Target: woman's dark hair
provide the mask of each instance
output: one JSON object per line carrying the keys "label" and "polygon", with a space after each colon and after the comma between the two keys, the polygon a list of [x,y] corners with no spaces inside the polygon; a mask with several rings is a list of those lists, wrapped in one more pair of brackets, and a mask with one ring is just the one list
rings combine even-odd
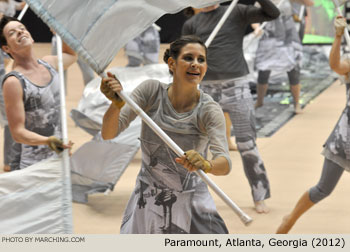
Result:
{"label": "woman's dark hair", "polygon": [[[170,44],[170,48],[168,49],[164,52],[163,60],[167,65],[168,63],[168,59],[171,57],[176,60],[178,57],[182,48],[188,44],[197,43],[201,45],[202,45],[205,50],[205,56],[207,56],[207,48],[203,41],[197,36],[193,35],[185,35],[187,36],[183,36],[178,39],[174,41]],[[172,74],[172,71],[169,70],[171,74]]]}
{"label": "woman's dark hair", "polygon": [[7,45],[7,41],[3,32],[4,28],[8,23],[12,21],[16,21],[20,22],[19,20],[13,17],[8,16],[4,15],[3,15],[0,21],[0,46],[4,46]]}

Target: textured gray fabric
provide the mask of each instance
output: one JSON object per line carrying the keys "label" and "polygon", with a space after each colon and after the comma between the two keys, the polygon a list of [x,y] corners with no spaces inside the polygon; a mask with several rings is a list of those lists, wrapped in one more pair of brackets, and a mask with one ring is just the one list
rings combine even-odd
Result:
{"label": "textured gray fabric", "polygon": [[[57,71],[51,66],[42,60],[38,60],[38,62],[47,68],[51,75],[51,81],[45,86],[37,86],[20,73],[15,71],[10,72],[4,77],[4,81],[10,76],[14,76],[22,83],[24,101],[25,119],[25,127],[29,130],[44,136],[55,136],[61,139],[60,99],[59,101],[60,94],[59,83],[59,77]],[[31,146],[26,144],[22,144],[21,147],[20,170],[24,168],[49,157],[56,154],[46,145]]]}
{"label": "textured gray fabric", "polygon": [[281,8],[281,14],[278,18],[267,23],[264,29],[264,33],[259,42],[258,48],[256,53],[255,64],[255,69],[262,71],[266,70],[283,71],[287,72],[299,65],[302,59],[302,47],[298,33],[296,29],[291,10],[292,8],[289,1],[285,0],[280,8]]}
{"label": "textured gray fabric", "polygon": [[224,111],[229,113],[230,117],[235,133],[235,138],[243,163],[245,174],[249,182],[254,201],[260,201],[270,197],[270,187],[263,161],[258,151],[256,144],[255,111],[253,105],[253,101],[248,82],[244,77],[240,79],[221,81],[208,81],[202,82],[201,89],[211,95],[221,106]]}
{"label": "textured gray fabric", "polygon": [[[215,205],[206,185],[197,174],[188,172],[185,168],[174,161],[176,154],[143,122],[141,135],[142,163],[141,169],[138,175],[135,188],[128,203],[121,226],[121,233],[188,233],[192,232],[209,233],[227,233],[227,229],[221,218],[217,213]],[[224,117],[221,108],[214,102],[210,96],[201,92],[199,102],[193,110],[183,113],[177,113],[172,106],[167,91],[169,86],[154,80],[149,80],[139,85],[133,92],[131,97],[169,137],[173,139],[184,151],[194,149],[206,157],[208,145],[214,160],[219,156],[225,157],[231,165],[226,142]],[[137,115],[127,105],[122,108],[119,120],[119,126],[121,133]]]}
{"label": "textured gray fabric", "polygon": [[350,88],[350,84],[346,84],[347,100],[346,105],[336,125],[331,134],[327,140],[324,147],[325,147],[322,154],[328,159],[332,161],[348,171],[350,171]]}

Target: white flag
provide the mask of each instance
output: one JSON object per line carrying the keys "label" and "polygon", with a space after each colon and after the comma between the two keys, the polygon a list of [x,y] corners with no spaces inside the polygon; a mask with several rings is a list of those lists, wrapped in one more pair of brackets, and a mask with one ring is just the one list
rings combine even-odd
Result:
{"label": "white flag", "polygon": [[35,164],[24,169],[2,174],[0,176],[0,234],[64,234],[73,233],[72,218],[70,182],[67,176],[64,176],[62,166],[62,158],[56,158],[52,157]]}
{"label": "white flag", "polygon": [[121,48],[129,41],[145,30],[164,14],[169,13],[176,13],[189,6],[199,8],[223,2],[225,0],[97,0],[25,0],[30,7],[45,23],[59,34],[66,43],[82,57],[86,60],[89,65],[99,74],[103,72]]}

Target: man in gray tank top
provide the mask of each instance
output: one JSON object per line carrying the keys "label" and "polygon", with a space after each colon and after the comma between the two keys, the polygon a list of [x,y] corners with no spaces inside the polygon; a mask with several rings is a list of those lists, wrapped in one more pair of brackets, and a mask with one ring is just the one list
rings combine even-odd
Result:
{"label": "man in gray tank top", "polygon": [[[34,41],[25,26],[15,18],[4,16],[0,22],[0,41],[1,49],[12,57],[14,61],[14,66],[13,70],[5,76],[2,84],[2,88],[8,122],[12,137],[16,142],[21,143],[21,147],[19,169],[22,169],[49,157],[53,155],[54,151],[58,153],[65,148],[70,148],[72,144],[64,145],[60,139],[61,135],[59,91],[59,80],[57,71],[58,65],[57,56],[48,55],[39,60],[35,55],[33,48]],[[65,43],[63,46],[63,61],[64,69],[76,61],[76,55]]]}

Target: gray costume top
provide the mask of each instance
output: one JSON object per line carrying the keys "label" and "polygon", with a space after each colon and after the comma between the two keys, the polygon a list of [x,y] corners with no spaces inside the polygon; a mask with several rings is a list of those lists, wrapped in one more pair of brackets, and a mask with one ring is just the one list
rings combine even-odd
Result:
{"label": "gray costume top", "polygon": [[[203,80],[220,80],[236,78],[247,75],[249,71],[247,64],[244,58],[242,47],[243,39],[247,26],[253,23],[260,23],[265,21],[272,20],[279,15],[279,11],[270,1],[260,0],[261,5],[261,9],[250,5],[237,4],[212,42],[209,47],[207,58],[208,66],[208,70]],[[202,12],[194,16],[185,22],[182,32],[183,35],[187,35],[194,34],[198,36],[205,42],[225,12],[228,7],[221,6],[214,10],[209,12]]]}
{"label": "gray costume top", "polygon": [[[45,86],[39,86],[29,80],[19,72],[13,71],[7,74],[4,78],[3,82],[10,76],[15,76],[21,83],[23,90],[23,98],[25,113],[25,128],[29,130],[44,136],[50,136],[54,135],[60,138],[61,137],[60,102],[59,76],[56,70],[47,63],[41,60],[38,60],[39,64],[44,65],[49,71],[51,75],[51,81]],[[26,167],[36,163],[53,155],[55,153],[46,145],[33,146],[25,144],[21,144],[20,169],[26,168]]]}
{"label": "gray costume top", "polygon": [[264,33],[259,42],[255,60],[255,68],[260,71],[270,70],[281,71],[290,71],[300,63],[302,59],[302,45],[300,41],[299,35],[296,29],[294,20],[292,14],[292,7],[289,0],[284,0],[280,6],[281,15],[276,19],[267,23],[264,29]]}
{"label": "gray costume top", "polygon": [[[121,233],[227,233],[226,225],[218,214],[213,200],[206,185],[197,174],[191,172],[175,162],[176,155],[143,121],[141,135],[142,163],[140,172],[137,177],[136,186],[126,208],[121,228]],[[183,113],[176,112],[169,99],[167,90],[171,86],[155,80],[148,80],[139,85],[132,93],[132,98],[165,133],[184,151],[194,149],[206,158],[208,145],[214,159],[220,156],[225,157],[231,166],[225,134],[225,122],[221,108],[210,96],[200,91],[200,101],[193,110]],[[136,116],[136,115],[127,104],[121,111],[119,119],[119,132],[123,131]]]}
{"label": "gray costume top", "polygon": [[334,162],[346,170],[350,172],[350,85],[349,81],[346,85],[347,99],[346,105],[336,125],[328,139],[325,144],[324,149],[322,154],[328,159]]}

